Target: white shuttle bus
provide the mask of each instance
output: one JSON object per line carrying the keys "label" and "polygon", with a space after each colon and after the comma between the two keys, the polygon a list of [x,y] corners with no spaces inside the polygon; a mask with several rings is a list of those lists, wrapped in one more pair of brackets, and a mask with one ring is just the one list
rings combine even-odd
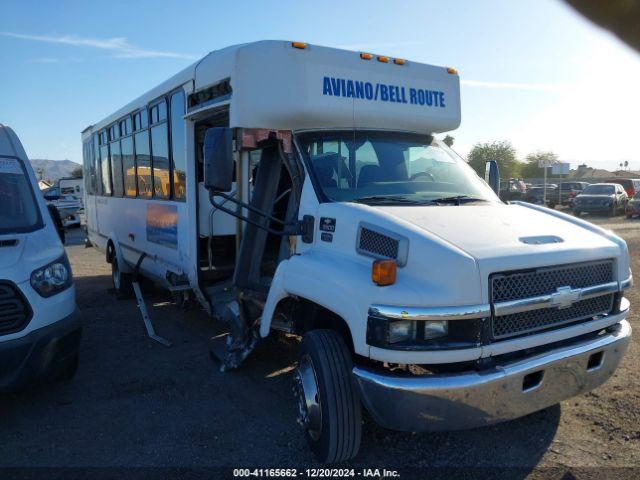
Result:
{"label": "white shuttle bus", "polygon": [[176,292],[191,292],[211,316],[229,323],[228,343],[213,348],[224,369],[236,368],[260,340],[276,329],[301,336],[300,358],[294,377],[298,418],[313,451],[326,463],[355,457],[360,444],[362,407],[384,427],[407,431],[462,429],[488,425],[526,415],[597,387],[611,376],[627,350],[631,332],[624,290],[632,285],[627,246],[620,238],[589,223],[540,206],[501,202],[495,192],[500,182],[495,162],[488,162],[486,182],[434,135],[457,128],[460,122],[459,77],[454,69],[294,42],[264,41],[217,50],[83,132],[85,203],[89,239],[112,265],[114,287],[119,295],[130,294],[132,275],[139,273]]}

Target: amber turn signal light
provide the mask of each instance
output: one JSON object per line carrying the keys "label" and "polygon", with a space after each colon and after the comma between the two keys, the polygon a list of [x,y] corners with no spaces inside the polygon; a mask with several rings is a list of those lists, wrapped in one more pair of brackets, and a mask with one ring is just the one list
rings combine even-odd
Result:
{"label": "amber turn signal light", "polygon": [[372,281],[380,286],[387,286],[395,283],[397,274],[397,263],[393,260],[388,260],[375,260],[372,265]]}

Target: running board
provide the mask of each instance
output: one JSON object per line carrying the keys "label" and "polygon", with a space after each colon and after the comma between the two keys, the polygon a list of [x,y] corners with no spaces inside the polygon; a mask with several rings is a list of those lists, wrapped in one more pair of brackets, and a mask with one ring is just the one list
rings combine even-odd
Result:
{"label": "running board", "polygon": [[144,321],[148,336],[152,339],[158,342],[167,347],[171,347],[172,343],[166,339],[156,334],[153,324],[149,316],[143,296],[141,291],[140,286],[138,281],[133,281],[132,284],[136,297],[137,305],[140,310]]}

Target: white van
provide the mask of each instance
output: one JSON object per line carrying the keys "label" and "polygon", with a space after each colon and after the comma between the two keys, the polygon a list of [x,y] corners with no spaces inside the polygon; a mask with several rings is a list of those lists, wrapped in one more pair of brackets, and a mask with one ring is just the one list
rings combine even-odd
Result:
{"label": "white van", "polygon": [[69,379],[74,375],[78,364],[78,354],[81,331],[81,323],[75,300],[75,289],[68,259],[44,200],[37,187],[37,181],[26,154],[16,134],[8,127],[0,124],[0,392],[14,391],[39,381]]}
{"label": "white van", "polygon": [[388,428],[415,431],[469,428],[514,419],[599,386],[611,376],[626,351],[632,329],[625,319],[630,307],[623,293],[632,283],[626,243],[612,233],[560,212],[524,203],[504,203],[498,198],[499,178],[495,162],[489,162],[486,182],[436,136],[460,126],[460,82],[456,70],[363,52],[353,52],[295,42],[267,41],[229,47],[212,53],[83,132],[86,219],[89,238],[111,264],[116,292],[130,294],[132,274],[137,270],[175,292],[192,292],[210,316],[228,321],[231,333],[226,344],[212,346],[224,369],[237,367],[273,329],[302,336],[300,360],[294,376],[298,418],[312,449],[322,461],[343,461],[357,454],[361,436],[361,405],[374,420]]}

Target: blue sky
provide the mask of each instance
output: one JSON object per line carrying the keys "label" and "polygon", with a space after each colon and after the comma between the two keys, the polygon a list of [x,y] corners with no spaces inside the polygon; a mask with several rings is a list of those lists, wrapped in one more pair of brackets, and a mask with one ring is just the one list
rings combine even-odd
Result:
{"label": "blue sky", "polygon": [[609,34],[592,25],[557,0],[419,1],[242,1],[56,1],[4,0],[0,20],[0,121],[15,128],[30,157],[81,160],[80,130],[109,114],[210,51],[236,43],[265,39],[287,39],[390,55],[459,69],[462,81],[462,126],[454,133],[456,150],[465,155],[476,141],[510,140],[521,158],[534,150],[551,149],[574,165],[582,162],[609,169],[627,159],[633,169],[640,169],[640,156],[637,146],[640,103],[640,57]]}

